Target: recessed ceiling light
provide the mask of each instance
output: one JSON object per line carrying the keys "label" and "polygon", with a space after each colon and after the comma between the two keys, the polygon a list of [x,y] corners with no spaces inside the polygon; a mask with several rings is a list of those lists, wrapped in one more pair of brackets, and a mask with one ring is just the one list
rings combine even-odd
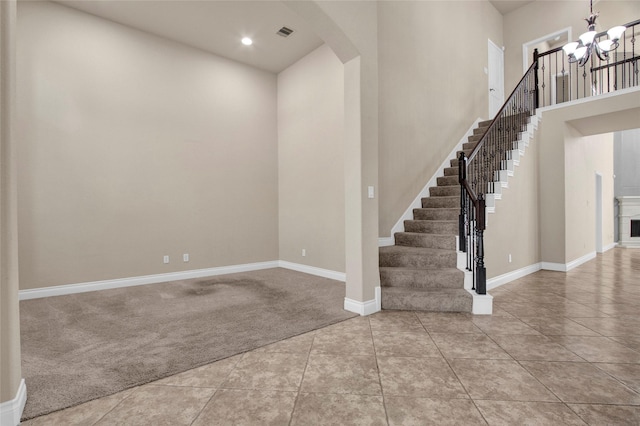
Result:
{"label": "recessed ceiling light", "polygon": [[252,39],[247,37],[245,37],[241,39],[242,44],[243,44],[247,46],[252,45]]}

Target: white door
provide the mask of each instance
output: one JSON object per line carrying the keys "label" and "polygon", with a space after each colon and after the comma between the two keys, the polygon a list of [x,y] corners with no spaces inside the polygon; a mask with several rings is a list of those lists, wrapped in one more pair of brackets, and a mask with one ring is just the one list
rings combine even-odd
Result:
{"label": "white door", "polygon": [[495,116],[502,106],[504,102],[504,51],[490,40],[488,40],[488,72],[489,108],[489,117],[491,120]]}

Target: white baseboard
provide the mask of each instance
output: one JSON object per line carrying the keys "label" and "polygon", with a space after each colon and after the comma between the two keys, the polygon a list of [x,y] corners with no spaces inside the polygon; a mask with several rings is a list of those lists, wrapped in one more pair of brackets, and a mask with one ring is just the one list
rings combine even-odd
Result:
{"label": "white baseboard", "polygon": [[395,242],[394,237],[382,237],[378,238],[378,243],[379,247],[391,246],[395,244]]}
{"label": "white baseboard", "polygon": [[20,424],[20,420],[27,400],[27,392],[25,380],[21,379],[15,398],[9,401],[0,403],[0,425],[7,426],[15,426]]}
{"label": "white baseboard", "polygon": [[595,258],[596,258],[596,253],[595,251],[585,255],[566,264],[566,271],[569,271]]}
{"label": "white baseboard", "polygon": [[210,268],[169,273],[100,281],[73,284],[24,290],[19,290],[19,299],[24,300],[102,290],[134,286],[205,277],[275,268],[279,267],[345,282],[347,277],[344,273],[278,260],[263,262]]}
{"label": "white baseboard", "polygon": [[[426,198],[430,196],[429,189],[431,187],[437,186],[437,178],[444,175],[444,169],[450,166],[450,159],[456,157],[456,152],[461,150],[464,143],[468,142],[468,137],[472,135],[474,130],[482,119],[478,117],[462,138],[446,158],[404,213],[392,228],[390,232],[390,237],[383,237],[379,238],[379,243],[387,243],[389,239],[393,240],[395,233],[404,231],[404,221],[413,219],[413,209],[422,207],[422,198]],[[394,245],[392,243],[385,245]]]}
{"label": "white baseboard", "polygon": [[613,242],[612,244],[607,245],[603,247],[603,249],[602,253],[604,253],[616,247],[618,244],[617,242]]}
{"label": "white baseboard", "polygon": [[528,275],[536,272],[542,269],[541,263],[537,263],[532,265],[509,272],[492,278],[487,280],[487,290],[493,289],[510,282]]}
{"label": "white baseboard", "polygon": [[344,302],[344,309],[350,312],[356,313],[362,316],[366,316],[381,311],[381,290],[380,286],[375,288],[375,299],[367,301],[362,302],[358,301],[345,297]]}
{"label": "white baseboard", "polygon": [[567,272],[595,258],[597,253],[594,251],[572,261],[565,264],[556,263],[548,262],[541,262],[541,269],[546,270],[556,271],[563,272]]}
{"label": "white baseboard", "polygon": [[310,266],[301,264],[294,263],[281,260],[277,262],[279,267],[322,277],[344,282],[346,282],[346,273],[329,270]]}
{"label": "white baseboard", "polygon": [[566,265],[564,264],[549,262],[542,262],[540,263],[542,271],[543,270],[555,271],[562,272],[567,272]]}

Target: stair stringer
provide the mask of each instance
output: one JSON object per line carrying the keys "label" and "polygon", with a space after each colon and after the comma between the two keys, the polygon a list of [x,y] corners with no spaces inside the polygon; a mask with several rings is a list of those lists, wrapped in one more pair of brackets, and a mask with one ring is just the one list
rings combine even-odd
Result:
{"label": "stair stringer", "polygon": [[499,177],[495,182],[495,192],[486,194],[486,207],[487,213],[495,213],[496,201],[502,199],[502,188],[508,188],[508,178],[514,176],[516,166],[519,166],[521,159],[526,155],[526,149],[533,139],[542,117],[541,112],[537,111],[535,115],[531,116],[526,129],[520,133],[517,149],[512,150],[512,159],[506,161],[506,169],[498,171]]}

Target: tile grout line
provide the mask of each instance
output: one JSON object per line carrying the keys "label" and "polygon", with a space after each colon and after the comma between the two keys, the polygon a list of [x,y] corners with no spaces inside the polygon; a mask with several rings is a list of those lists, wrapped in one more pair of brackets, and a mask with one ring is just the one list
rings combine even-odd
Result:
{"label": "tile grout line", "polygon": [[[219,386],[215,388],[214,392],[204,405],[189,425],[193,425],[201,415],[205,409],[218,393],[219,389],[220,390],[224,388],[222,387],[229,377],[240,361],[244,356],[243,352],[238,358],[230,369],[225,378],[221,381]],[[218,360],[206,365],[211,365],[222,360]],[[195,387],[190,387],[193,388]]]}
{"label": "tile grout line", "polygon": [[129,394],[122,399],[109,410],[105,413],[97,420],[93,423],[92,422],[92,426],[96,425],[117,407],[127,399],[143,385],[139,386],[138,386],[132,390]]}
{"label": "tile grout line", "polygon": [[[560,403],[572,412],[578,416],[583,421],[588,424],[584,419],[580,416],[563,400],[554,392],[543,383],[523,365],[522,365],[520,361],[507,352],[506,349],[499,345],[492,337],[487,334],[487,337],[493,341],[497,345],[511,356],[516,363],[522,368],[547,390],[558,399],[558,402],[548,402],[555,404]],[[583,358],[571,351],[563,345],[559,345],[568,350],[568,351],[582,359]],[[538,332],[547,339],[549,337],[543,334],[544,333]],[[552,361],[538,361],[541,362],[554,362]],[[526,401],[529,402],[537,402],[535,401]],[[565,362],[563,361],[557,361],[560,362]]]}
{"label": "tile grout line", "polygon": [[304,380],[309,362],[311,352],[317,336],[317,331],[316,329],[307,353],[307,357],[305,362],[305,366],[302,374],[294,402],[288,424],[288,426],[291,426],[298,403],[300,396],[301,391]]}
{"label": "tile grout line", "polygon": [[372,343],[374,351],[374,356],[376,363],[376,368],[378,377],[378,381],[380,386],[380,391],[384,410],[385,414],[385,419],[388,426],[390,425],[387,407],[384,390],[382,383],[380,372],[380,367],[378,361],[378,356],[376,348],[375,341],[373,334],[373,330],[371,326],[370,318],[368,319],[369,327],[369,332],[371,336]]}
{"label": "tile grout line", "polygon": [[[488,426],[489,423],[477,405],[474,399],[470,395],[468,390],[453,368],[449,360],[445,357],[440,348],[432,337],[430,332],[429,332],[419,316],[416,315],[418,320],[442,357],[447,364],[449,368],[460,385],[468,396],[468,400],[472,402],[473,405],[478,413]],[[483,334],[485,332],[480,329]]]}

